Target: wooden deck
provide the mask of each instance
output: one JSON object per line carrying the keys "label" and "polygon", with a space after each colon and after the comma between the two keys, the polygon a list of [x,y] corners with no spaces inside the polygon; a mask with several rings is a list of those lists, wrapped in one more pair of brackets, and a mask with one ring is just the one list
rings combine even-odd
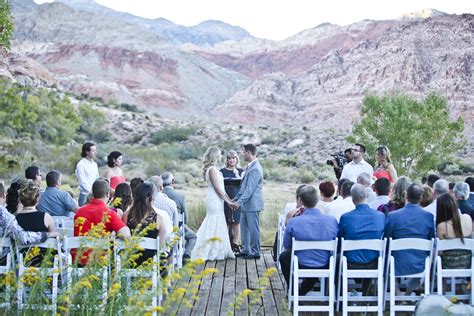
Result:
{"label": "wooden deck", "polygon": [[[234,299],[246,289],[255,290],[259,288],[258,279],[264,277],[266,271],[270,268],[275,267],[271,253],[271,249],[263,249],[263,256],[258,260],[246,260],[241,258],[231,259],[220,261],[208,261],[204,267],[202,266],[198,269],[216,268],[217,272],[210,274],[204,276],[201,280],[197,295],[198,299],[194,301],[189,290],[184,296],[192,302],[192,306],[189,306],[182,301],[178,308],[177,315],[225,315],[229,314],[240,315],[289,315],[286,296],[283,276],[277,272],[271,275],[270,280],[270,284],[266,286],[263,292],[263,297],[257,297],[254,304],[249,304],[249,299],[245,298],[244,302],[237,306],[233,307]],[[189,287],[192,279],[188,278],[185,280],[181,280],[178,284],[179,287]]]}

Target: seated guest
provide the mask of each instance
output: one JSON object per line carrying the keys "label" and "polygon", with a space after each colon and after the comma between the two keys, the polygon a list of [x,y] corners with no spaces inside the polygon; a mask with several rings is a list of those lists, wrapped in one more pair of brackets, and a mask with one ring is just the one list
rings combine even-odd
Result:
{"label": "seated guest", "polygon": [[430,187],[426,185],[423,185],[423,195],[421,200],[419,204],[420,204],[421,207],[424,208],[429,205],[433,202],[433,189]]}
{"label": "seated guest", "polygon": [[380,177],[382,178],[377,179],[374,184],[374,189],[376,196],[374,200],[370,202],[369,203],[369,207],[377,210],[381,205],[386,204],[389,202],[389,198],[390,188],[391,185],[389,180],[384,177]]}
{"label": "seated guest", "polygon": [[427,212],[428,211],[433,214],[435,221],[436,219],[437,212],[436,208],[437,206],[436,199],[441,195],[449,192],[449,184],[446,180],[442,179],[438,179],[433,185],[433,200],[434,200],[431,204],[424,208]]}
{"label": "seated guest", "polygon": [[335,192],[335,188],[334,184],[330,181],[324,181],[319,184],[320,198],[317,205],[315,206],[324,214],[328,214],[327,205],[330,203],[334,201],[333,196]]}
{"label": "seated guest", "polygon": [[426,185],[432,188],[433,188],[435,182],[441,178],[438,175],[434,174],[430,174],[427,176],[427,180]]}
{"label": "seated guest", "polygon": [[[57,232],[51,232],[43,231],[39,232],[25,231],[17,222],[15,216],[8,212],[7,209],[0,205],[0,236],[14,239],[15,240],[22,245],[30,245],[43,242],[48,238],[56,237],[58,235]],[[6,262],[6,257],[9,251],[8,248],[0,248],[0,264],[5,266]]]}
{"label": "seated guest", "polygon": [[[434,224],[434,219],[432,214],[422,209],[419,204],[423,194],[423,188],[417,184],[412,184],[407,188],[406,199],[406,206],[388,214],[385,229],[385,237],[394,239],[409,238],[431,239],[435,237]],[[428,254],[426,252],[417,250],[408,250],[404,251],[397,251],[392,254],[395,260],[395,275],[398,276],[419,273],[424,271],[425,259]],[[407,293],[412,291],[418,286],[415,279],[414,283],[409,282]]]}
{"label": "seated guest", "polygon": [[135,197],[135,193],[134,191],[137,186],[142,183],[144,183],[144,180],[142,178],[138,177],[131,179],[130,184],[130,186],[132,190],[132,196]]}
{"label": "seated guest", "polygon": [[[26,231],[55,233],[56,230],[53,218],[48,213],[40,212],[36,209],[40,195],[40,190],[35,181],[31,180],[26,180],[20,189],[20,201],[24,207],[16,213],[16,219],[19,225]],[[29,264],[35,266],[41,265],[42,256],[40,255],[32,259]]]}
{"label": "seated guest", "polygon": [[[448,192],[439,196],[436,201],[437,205],[437,214],[436,218],[437,230],[437,235],[439,239],[445,239],[460,238],[464,244],[464,238],[472,236],[473,223],[471,217],[466,214],[460,214],[458,208],[456,201]],[[443,251],[442,256],[441,254],[443,268],[454,269],[465,269],[471,267],[471,251],[467,250],[455,250]]]}
{"label": "seated guest", "polygon": [[343,183],[340,192],[342,199],[337,199],[332,202],[326,206],[327,211],[327,215],[330,215],[336,218],[337,221],[339,222],[342,215],[354,209],[355,206],[351,197],[351,189],[354,184],[351,180],[343,181]]}
{"label": "seated guest", "polygon": [[473,209],[474,209],[474,177],[467,177],[464,182],[468,184],[470,189],[470,193],[468,201]]}
{"label": "seated guest", "polygon": [[29,179],[34,181],[37,185],[39,187],[41,186],[41,182],[42,176],[40,171],[38,167],[36,166],[31,166],[25,169],[25,177],[27,180]]}
{"label": "seated guest", "polygon": [[468,201],[469,197],[469,186],[467,183],[463,182],[458,182],[460,183],[456,183],[453,190],[455,199],[456,199],[460,210],[462,214],[466,214],[470,216],[474,222],[474,208],[472,208]]}
{"label": "seated guest", "polygon": [[[355,203],[355,209],[341,216],[339,224],[339,237],[349,240],[380,239],[384,233],[385,215],[370,208],[367,203],[367,195],[365,187],[359,184],[354,184],[350,191],[354,205]],[[377,269],[379,252],[370,250],[355,250],[349,251],[344,254],[347,258],[349,269]],[[362,285],[362,291],[366,296],[370,283],[370,279],[364,279]]]}
{"label": "seated guest", "polygon": [[73,200],[71,196],[68,192],[60,190],[59,188],[61,185],[61,172],[54,170],[47,173],[46,178],[47,187],[45,191],[41,194],[38,206],[39,211],[48,213],[53,216],[69,216],[71,212],[77,211],[78,207],[77,203]]}
{"label": "seated guest", "polygon": [[[167,231],[162,217],[155,210],[152,205],[154,195],[156,192],[156,186],[152,183],[147,181],[138,185],[135,190],[135,196],[131,208],[126,212],[124,214],[123,218],[132,231],[134,235],[138,235],[144,230],[147,232],[142,237],[155,238],[160,237],[160,245],[162,248],[165,244]],[[135,261],[136,265],[139,266],[148,259],[153,257],[156,253],[156,251],[148,250],[144,250],[142,255]],[[156,224],[156,227],[149,229],[151,224]]]}
{"label": "seated guest", "polygon": [[[119,238],[130,238],[130,230],[116,213],[108,208],[106,203],[108,202],[110,194],[110,188],[107,180],[98,178],[100,179],[95,180],[92,186],[92,198],[89,204],[79,208],[74,217],[74,236],[85,236],[89,235],[89,231],[94,227],[103,226],[103,232],[97,232],[105,236],[114,231]],[[81,259],[79,263],[83,265],[87,264],[88,254],[85,254]],[[72,252],[74,260],[75,252]]]}
{"label": "seated guest", "polygon": [[22,183],[21,179],[16,181],[11,183],[11,184],[7,191],[6,196],[6,208],[11,214],[15,214],[22,207],[19,200],[19,191],[21,187]]}
{"label": "seated guest", "polygon": [[[291,210],[287,211],[286,214],[285,224],[287,224],[291,218],[301,215],[304,209],[304,208],[301,204],[299,198],[299,194],[304,186],[307,186],[304,184],[299,186],[298,187],[296,190],[296,202],[291,204],[291,206],[294,206]],[[285,207],[285,211],[287,207],[287,206],[291,203],[286,203],[288,204]]]}
{"label": "seated guest", "polygon": [[408,178],[404,176],[400,176],[397,180],[394,185],[390,197],[390,201],[386,204],[379,206],[378,210],[382,212],[386,215],[390,212],[401,208],[405,206],[406,191],[410,184]]}
{"label": "seated guest", "polygon": [[111,209],[115,211],[121,218],[125,212],[130,208],[133,202],[132,190],[129,184],[127,183],[121,183],[116,186],[114,194],[114,198],[112,201],[111,205]]}
{"label": "seated guest", "polygon": [[179,225],[178,218],[178,212],[177,208],[176,203],[172,200],[165,194],[163,192],[163,182],[160,176],[152,176],[147,180],[154,184],[157,189],[154,199],[152,204],[155,209],[159,209],[165,211],[168,215],[171,221],[172,226],[176,227]]}
{"label": "seated guest", "polygon": [[367,196],[367,199],[368,203],[372,202],[376,197],[376,195],[372,189],[371,184],[372,186],[370,174],[366,173],[361,173],[357,178],[357,183],[363,185],[366,189],[368,198]]}
{"label": "seated guest", "polygon": [[[289,280],[291,264],[291,254],[292,238],[301,241],[326,241],[336,239],[338,231],[338,225],[334,217],[323,214],[315,207],[318,201],[318,195],[316,190],[313,186],[307,185],[301,189],[298,199],[305,209],[302,215],[291,219],[285,229],[283,244],[286,250],[281,254],[279,260],[281,264],[281,268],[287,284],[289,287]],[[304,250],[295,252],[299,260],[299,268],[308,269],[324,268],[328,266],[329,258],[330,254],[329,251],[315,250]],[[304,295],[311,290],[317,279],[304,279],[299,294]],[[318,229],[313,228],[318,227]]]}

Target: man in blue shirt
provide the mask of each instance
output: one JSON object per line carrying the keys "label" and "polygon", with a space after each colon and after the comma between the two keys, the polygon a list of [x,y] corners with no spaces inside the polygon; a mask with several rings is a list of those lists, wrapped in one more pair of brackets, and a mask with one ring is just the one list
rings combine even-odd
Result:
{"label": "man in blue shirt", "polygon": [[[281,254],[279,259],[281,266],[282,272],[285,278],[287,285],[289,285],[289,280],[291,264],[291,253],[292,239],[303,241],[326,241],[336,239],[338,231],[338,224],[335,217],[323,214],[315,207],[318,201],[318,193],[314,187],[309,185],[302,188],[297,198],[299,202],[304,208],[302,215],[292,218],[288,223],[285,229],[283,244],[286,250]],[[296,252],[299,262],[299,267],[303,269],[311,269],[327,267],[330,255],[330,251],[318,250],[305,250]],[[301,295],[304,295],[311,290],[317,279],[304,279],[300,289]]]}
{"label": "man in blue shirt", "polygon": [[[423,195],[423,188],[417,184],[412,184],[407,188],[406,199],[406,203],[405,207],[393,212],[389,213],[387,219],[385,227],[385,236],[392,239],[411,238],[430,239],[435,237],[434,220],[433,215],[420,207],[419,204]],[[392,253],[395,260],[395,275],[398,276],[408,275],[423,272],[426,258],[429,253],[418,250],[405,250],[403,251],[397,251]],[[412,282],[413,287],[408,290],[413,290],[417,284]]]}
{"label": "man in blue shirt", "polygon": [[61,172],[54,170],[49,172],[46,176],[46,180],[47,186],[46,190],[41,194],[39,202],[37,208],[39,211],[48,213],[52,216],[69,216],[71,212],[76,212],[78,208],[77,204],[72,198],[69,193],[58,189],[61,184]]}
{"label": "man in blue shirt", "polygon": [[[385,218],[384,214],[375,210],[370,208],[367,203],[367,192],[364,186],[358,184],[354,184],[351,189],[351,196],[356,208],[342,216],[339,223],[339,237],[349,240],[380,239],[384,231]],[[379,255],[377,251],[369,250],[355,250],[344,253],[347,258],[349,269],[376,269],[378,264],[377,260]],[[368,287],[370,283],[370,279],[363,279],[362,288],[365,296],[367,293]]]}

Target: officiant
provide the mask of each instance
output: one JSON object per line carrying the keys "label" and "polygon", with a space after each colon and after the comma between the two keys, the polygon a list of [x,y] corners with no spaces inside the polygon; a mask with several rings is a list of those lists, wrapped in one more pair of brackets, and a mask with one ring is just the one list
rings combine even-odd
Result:
{"label": "officiant", "polygon": [[[223,174],[225,190],[230,199],[233,199],[239,191],[243,170],[239,164],[240,161],[237,152],[233,150],[229,150],[227,154],[225,166],[219,171]],[[227,203],[224,203],[224,209],[229,235],[231,246],[235,254],[240,252],[239,242],[240,238],[240,209],[232,210]]]}

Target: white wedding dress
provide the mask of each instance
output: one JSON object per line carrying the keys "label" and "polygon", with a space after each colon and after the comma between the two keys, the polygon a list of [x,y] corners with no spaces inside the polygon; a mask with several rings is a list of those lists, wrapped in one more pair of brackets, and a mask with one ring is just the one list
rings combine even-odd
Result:
{"label": "white wedding dress", "polygon": [[205,200],[206,208],[206,215],[197,233],[197,239],[196,244],[191,253],[191,259],[194,260],[200,258],[206,260],[222,260],[228,258],[235,258],[235,257],[231,248],[224,211],[224,201],[217,194],[209,178],[209,172],[210,168],[214,168],[217,171],[219,188],[225,193],[223,175],[214,166],[207,169],[205,177],[208,185],[207,195]]}

